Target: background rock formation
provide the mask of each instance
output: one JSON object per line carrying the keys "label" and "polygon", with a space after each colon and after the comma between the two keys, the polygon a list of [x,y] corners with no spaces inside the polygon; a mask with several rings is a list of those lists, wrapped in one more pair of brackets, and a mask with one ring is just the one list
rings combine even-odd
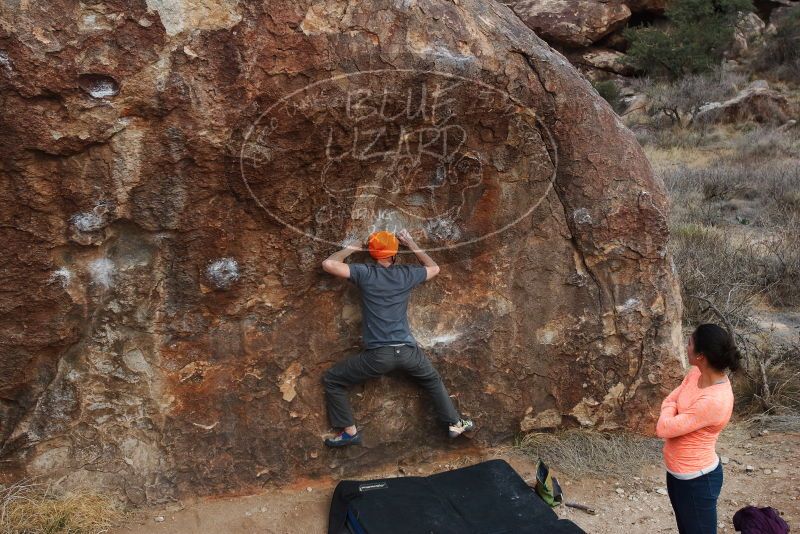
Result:
{"label": "background rock formation", "polygon": [[[665,193],[633,137],[583,77],[501,4],[474,1],[272,2],[225,0],[84,3],[80,2],[6,2],[0,13],[0,113],[2,277],[0,296],[0,461],[7,479],[28,474],[68,474],[69,481],[106,487],[137,503],[236,490],[312,475],[353,476],[361,467],[413,458],[448,445],[416,388],[391,377],[352,392],[368,445],[353,451],[323,451],[320,437],[327,429],[320,378],[324,369],[358,349],[360,329],[357,291],[318,268],[339,239],[396,221],[413,228],[444,267],[442,275],[419,289],[410,304],[413,330],[436,364],[460,407],[478,421],[477,443],[505,441],[519,431],[521,419],[547,411],[547,424],[651,432],[661,399],[680,377],[679,303],[668,249]],[[403,102],[427,102],[453,79],[453,96],[417,115],[402,109]],[[386,89],[397,118],[373,112]],[[366,149],[395,154],[382,159]],[[349,107],[353,94],[367,99]]]}
{"label": "background rock formation", "polygon": [[[669,0],[505,0],[501,2],[510,7],[524,23],[536,32],[538,36],[568,57],[584,76],[593,81],[612,79],[623,81],[635,72],[624,60],[630,44],[623,32],[627,29],[645,26],[662,27],[667,24],[666,9],[670,4]],[[797,0],[755,0],[753,4],[755,11],[750,13],[741,13],[730,49],[726,51],[726,57],[735,63],[747,59],[763,42],[764,34],[774,30],[791,7],[799,4]]]}
{"label": "background rock formation", "polygon": [[751,121],[758,123],[775,123],[779,125],[786,124],[798,114],[798,108],[786,96],[770,88],[767,82],[763,80],[756,80],[747,86],[734,97],[723,102],[715,102],[709,103],[699,108],[693,119],[701,124],[708,123],[733,123]]}
{"label": "background rock formation", "polygon": [[546,1],[522,0],[514,2],[506,2],[521,19],[540,36],[554,43],[570,47],[584,47],[594,43],[610,33],[624,26],[631,15],[631,10],[625,3],[617,1],[573,0],[552,0]]}

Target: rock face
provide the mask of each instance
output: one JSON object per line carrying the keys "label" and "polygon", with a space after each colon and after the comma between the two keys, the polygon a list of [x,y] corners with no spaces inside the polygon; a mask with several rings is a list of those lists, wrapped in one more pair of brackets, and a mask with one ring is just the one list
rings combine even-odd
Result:
{"label": "rock face", "polygon": [[767,82],[763,80],[756,80],[732,98],[723,102],[714,102],[706,104],[699,109],[693,118],[693,122],[706,123],[736,123],[748,121],[762,123],[782,125],[796,117],[800,111],[786,96],[770,88]]}
{"label": "rock face", "polygon": [[547,411],[547,424],[651,432],[662,397],[681,379],[680,303],[667,245],[667,198],[633,136],[585,80],[503,5],[481,1],[261,2],[240,0],[5,2],[0,11],[0,114],[2,281],[0,296],[0,458],[5,479],[28,475],[67,476],[67,483],[103,487],[135,503],[167,501],[184,495],[241,491],[307,476],[355,476],[366,467],[414,459],[464,442],[448,443],[419,390],[399,377],[387,377],[351,391],[367,445],[353,450],[326,452],[320,441],[327,428],[321,383],[322,371],[359,348],[360,320],[357,290],[323,273],[319,265],[345,237],[364,237],[371,229],[407,226],[443,267],[441,276],[417,289],[409,308],[414,333],[442,374],[459,407],[477,421],[476,444],[498,443],[515,435],[523,418]]}
{"label": "rock face", "polygon": [[796,13],[797,9],[800,4],[797,0],[783,0],[779,2],[774,2],[777,4],[782,4],[784,7],[777,7],[770,12],[769,18],[769,22],[764,30],[765,34],[775,34],[778,30],[791,21],[792,13]]}
{"label": "rock face", "polygon": [[577,53],[568,54],[568,57],[573,64],[583,72],[588,78],[592,79],[598,76],[593,76],[594,72],[599,71],[603,73],[612,73],[627,76],[633,74],[634,70],[633,67],[625,62],[625,54],[615,50],[597,47],[592,47]]}
{"label": "rock face", "polygon": [[590,45],[623,26],[631,15],[631,10],[625,3],[612,0],[608,1],[588,0],[520,0],[506,2],[520,18],[527,25],[541,37],[550,43],[571,47],[584,47]]}
{"label": "rock face", "polygon": [[754,13],[742,14],[737,22],[728,56],[732,58],[737,58],[745,56],[752,47],[760,43],[766,27],[765,22]]}
{"label": "rock face", "polygon": [[520,423],[520,430],[523,432],[540,431],[545,430],[556,429],[562,425],[563,417],[561,413],[555,409],[549,409],[538,413],[536,416],[532,416],[532,413],[526,415]]}

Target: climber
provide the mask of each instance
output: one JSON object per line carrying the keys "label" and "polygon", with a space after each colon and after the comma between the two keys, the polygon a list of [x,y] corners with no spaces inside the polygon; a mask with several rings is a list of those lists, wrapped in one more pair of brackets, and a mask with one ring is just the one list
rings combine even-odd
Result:
{"label": "climber", "polygon": [[[347,279],[360,288],[362,303],[362,351],[330,368],[323,377],[329,417],[332,427],[342,429],[335,437],[326,439],[325,444],[330,447],[341,447],[362,442],[362,434],[356,428],[345,388],[396,370],[402,370],[418,382],[430,395],[439,419],[448,426],[449,437],[454,438],[474,428],[472,420],[461,417],[455,408],[439,375],[410,332],[407,315],[407,306],[411,289],[419,284],[436,276],[440,269],[430,256],[420,249],[406,229],[396,235],[387,231],[374,232],[369,238],[366,246],[375,260],[375,264],[345,263],[344,259],[355,252],[365,249],[355,241],[351,241],[342,249],[323,261],[322,266],[325,271],[335,276]],[[422,265],[396,265],[399,242],[412,250]]]}

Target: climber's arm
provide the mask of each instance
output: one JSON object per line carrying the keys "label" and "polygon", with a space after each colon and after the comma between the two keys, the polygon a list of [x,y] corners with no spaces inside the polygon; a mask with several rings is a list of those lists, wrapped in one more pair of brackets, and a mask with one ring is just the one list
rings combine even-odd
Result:
{"label": "climber's arm", "polygon": [[397,234],[398,240],[412,251],[420,262],[427,269],[427,275],[425,280],[429,280],[439,274],[440,269],[436,262],[414,242],[409,232],[405,228]]}
{"label": "climber's arm", "polygon": [[348,264],[344,262],[344,259],[355,252],[363,250],[356,240],[350,242],[342,249],[334,253],[322,262],[322,267],[324,271],[335,276],[343,278],[350,278],[350,268]]}

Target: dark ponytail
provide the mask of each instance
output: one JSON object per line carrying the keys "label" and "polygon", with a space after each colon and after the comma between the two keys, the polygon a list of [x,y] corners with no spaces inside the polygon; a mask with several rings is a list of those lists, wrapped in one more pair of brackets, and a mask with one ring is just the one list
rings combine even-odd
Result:
{"label": "dark ponytail", "polygon": [[740,361],[741,355],[735,344],[733,337],[728,331],[714,324],[703,324],[698,326],[692,335],[693,339],[695,353],[704,354],[710,366],[719,371],[723,371],[728,368],[733,372],[738,371],[741,367]]}

